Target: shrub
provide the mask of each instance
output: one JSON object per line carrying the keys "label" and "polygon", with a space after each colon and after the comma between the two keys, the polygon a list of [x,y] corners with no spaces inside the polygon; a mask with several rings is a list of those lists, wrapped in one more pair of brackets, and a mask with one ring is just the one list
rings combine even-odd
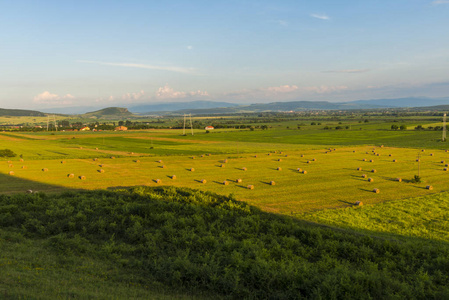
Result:
{"label": "shrub", "polygon": [[15,157],[18,155],[16,154],[11,150],[9,149],[2,149],[4,150],[0,150],[0,157]]}

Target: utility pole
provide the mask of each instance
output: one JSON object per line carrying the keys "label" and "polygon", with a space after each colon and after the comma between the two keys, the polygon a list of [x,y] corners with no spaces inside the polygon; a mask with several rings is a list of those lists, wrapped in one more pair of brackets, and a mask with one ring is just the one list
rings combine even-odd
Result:
{"label": "utility pole", "polygon": [[49,120],[50,118],[48,114],[47,117],[47,133],[49,129]]}
{"label": "utility pole", "polygon": [[189,114],[190,118],[191,133],[193,137],[194,134],[193,131],[193,127],[191,114]]}
{"label": "utility pole", "polygon": [[445,142],[446,140],[446,112],[443,116],[443,128],[442,141]]}
{"label": "utility pole", "polygon": [[57,130],[57,126],[55,116],[54,114],[53,116],[55,128],[56,132]]}
{"label": "utility pole", "polygon": [[184,120],[183,131],[183,135],[185,135],[185,130],[186,118],[186,114],[184,114]]}

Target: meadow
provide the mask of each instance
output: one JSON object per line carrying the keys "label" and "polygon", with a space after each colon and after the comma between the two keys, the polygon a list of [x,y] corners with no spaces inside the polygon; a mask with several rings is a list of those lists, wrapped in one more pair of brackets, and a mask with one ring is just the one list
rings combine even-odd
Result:
{"label": "meadow", "polygon": [[[12,149],[18,156],[0,159],[0,190],[3,197],[0,242],[7,251],[2,262],[10,274],[28,280],[19,284],[14,280],[12,297],[36,293],[40,266],[29,265],[25,249],[40,253],[50,251],[41,263],[46,269],[53,269],[69,282],[77,282],[78,289],[70,290],[74,297],[104,297],[108,285],[115,284],[114,296],[121,299],[129,287],[135,298],[149,296],[160,299],[179,297],[207,298],[211,295],[234,298],[256,295],[263,297],[291,298],[293,289],[306,298],[337,298],[349,295],[379,299],[394,295],[407,298],[444,296],[447,291],[442,288],[447,280],[442,271],[447,264],[447,243],[449,239],[448,209],[449,145],[441,140],[441,131],[412,129],[418,125],[439,126],[435,117],[398,119],[392,117],[366,122],[349,118],[337,119],[330,117],[314,119],[271,122],[267,129],[218,129],[208,133],[203,130],[194,130],[194,135],[182,135],[182,130],[161,129],[121,132],[0,132],[0,149]],[[206,253],[200,253],[191,241],[198,241],[201,235],[187,240],[175,235],[170,243],[187,246],[193,257],[181,251],[159,262],[172,271],[163,273],[157,265],[147,265],[141,259],[144,247],[129,241],[111,248],[112,238],[126,231],[125,241],[135,230],[134,236],[148,236],[158,217],[171,228],[160,229],[168,233],[173,228],[222,228],[221,234],[242,243],[232,251],[215,248]],[[156,201],[183,202],[195,201],[192,215],[181,224],[174,222],[185,215],[167,218],[174,208],[169,207],[150,218],[146,216],[136,224],[137,211],[133,210],[122,220],[106,220],[102,215],[108,208],[109,199],[118,199],[115,193],[130,193],[142,201],[148,197]],[[226,224],[239,224],[232,230],[199,219],[198,208],[211,205],[211,215],[216,208],[216,201],[230,206],[223,211],[241,211],[243,219],[224,219]],[[85,194],[90,204],[97,200],[106,206],[93,208],[102,230],[108,233],[96,242],[88,233],[86,219],[79,217],[83,207],[73,204]],[[328,237],[318,252],[303,249],[300,254],[291,248],[289,236],[297,236],[297,230],[304,230],[302,239],[324,235]],[[282,293],[268,280],[269,291],[255,284],[269,278],[243,276],[247,272],[257,277],[268,266],[277,270],[271,277],[280,277],[278,285],[289,284]],[[31,201],[30,212],[41,205],[45,215],[35,214],[32,223],[10,219],[26,201]],[[203,269],[197,256],[214,255],[220,251],[223,261],[241,261],[225,274],[220,272],[226,269],[217,256],[206,263],[213,269]],[[51,224],[50,216],[64,216],[68,223],[53,232],[44,231]],[[84,265],[85,285],[73,277],[84,257],[88,258],[92,265]],[[54,298],[71,296],[51,283],[45,286]],[[303,263],[301,280],[292,266],[300,261],[319,262],[319,269]],[[259,229],[274,221],[284,225],[259,235]],[[405,124],[408,130],[390,130],[391,124]],[[378,279],[396,277],[401,278],[392,285]],[[281,262],[270,261],[276,257],[283,257],[282,270],[273,268]],[[385,288],[387,294],[376,294],[376,283]],[[373,256],[368,251],[375,243],[380,252]],[[159,275],[143,281],[149,269]],[[62,267],[54,267],[48,262],[57,257]],[[0,277],[0,289],[12,283]],[[282,252],[273,253],[274,244],[281,245]],[[227,243],[215,236],[213,245]],[[284,240],[271,241],[280,231]],[[317,276],[322,272],[332,272],[327,278]],[[411,261],[418,262],[411,270],[406,267]],[[44,278],[56,278],[55,274],[46,272]],[[413,182],[414,176],[419,174],[422,182]],[[365,260],[363,267],[352,262]],[[258,252],[253,249],[254,244],[264,250]],[[48,208],[54,203],[59,203],[59,208]],[[415,285],[414,289],[407,284],[411,279]],[[175,296],[166,291],[175,288]],[[126,226],[118,231],[115,224]],[[355,206],[355,202],[363,202],[363,206]],[[300,287],[299,282],[311,284]],[[188,281],[192,275],[196,281]],[[247,260],[254,264],[243,264]]]}

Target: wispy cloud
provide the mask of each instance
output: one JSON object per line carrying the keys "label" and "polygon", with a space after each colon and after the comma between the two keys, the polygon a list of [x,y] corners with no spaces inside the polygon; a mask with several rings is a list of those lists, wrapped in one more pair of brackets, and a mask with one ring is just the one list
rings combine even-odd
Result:
{"label": "wispy cloud", "polygon": [[208,92],[206,91],[199,91],[201,90],[186,92],[180,91],[176,91],[167,84],[163,87],[160,87],[156,93],[156,97],[160,99],[173,99],[190,97],[197,96],[209,96]]}
{"label": "wispy cloud", "polygon": [[325,14],[310,14],[311,17],[323,20],[328,20],[331,18]]}
{"label": "wispy cloud", "polygon": [[433,5],[448,4],[449,4],[449,0],[436,0],[432,2]]}
{"label": "wispy cloud", "polygon": [[368,72],[371,70],[369,69],[348,69],[344,70],[332,70],[324,71],[321,73],[363,73]]}
{"label": "wispy cloud", "polygon": [[191,68],[176,67],[166,66],[157,66],[144,64],[128,63],[118,63],[108,62],[94,61],[82,60],[78,60],[77,62],[93,64],[101,65],[114,66],[145,69],[158,70],[175,72],[182,73],[186,73],[190,74],[195,73],[195,69]]}

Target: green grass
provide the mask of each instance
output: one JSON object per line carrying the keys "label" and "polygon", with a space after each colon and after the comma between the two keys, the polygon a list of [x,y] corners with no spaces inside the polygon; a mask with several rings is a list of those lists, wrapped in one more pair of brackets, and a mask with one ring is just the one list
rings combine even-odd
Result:
{"label": "green grass", "polygon": [[360,207],[350,207],[341,209],[325,210],[311,213],[303,214],[298,217],[310,220],[316,222],[344,228],[349,228],[365,232],[374,232],[421,238],[431,240],[439,240],[449,242],[449,193],[445,192],[439,194],[407,199],[391,201]]}

